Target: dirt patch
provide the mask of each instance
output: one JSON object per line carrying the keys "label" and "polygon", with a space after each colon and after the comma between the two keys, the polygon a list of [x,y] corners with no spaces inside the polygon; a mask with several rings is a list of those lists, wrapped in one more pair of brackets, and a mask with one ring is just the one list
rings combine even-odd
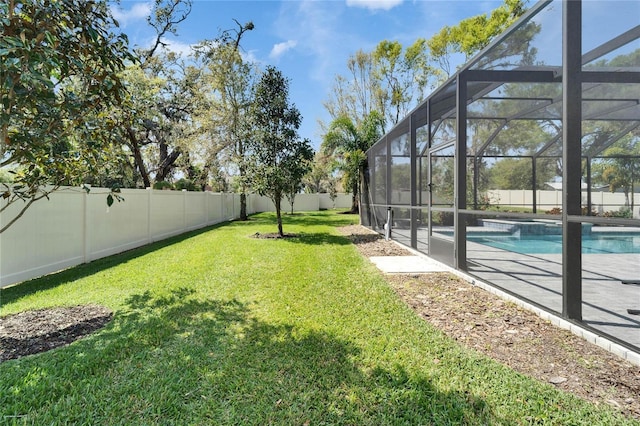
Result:
{"label": "dirt patch", "polygon": [[91,305],[81,305],[83,306],[63,307],[27,311],[3,317],[0,317],[0,362],[46,351],[66,345],[87,335],[105,326],[112,317],[112,312],[103,306]]}
{"label": "dirt patch", "polygon": [[[466,347],[479,351],[521,373],[555,386],[596,404],[607,404],[614,407],[626,415],[640,419],[640,368],[605,350],[553,325],[535,314],[448,273],[430,273],[417,275],[386,275],[386,279],[402,300],[420,316]],[[373,231],[359,225],[340,228],[341,233],[347,236],[364,256],[389,256],[396,252],[398,245],[394,242],[370,236]]]}
{"label": "dirt patch", "polygon": [[386,241],[383,236],[378,233],[360,225],[351,225],[339,228],[340,232],[351,240],[358,248],[363,255],[367,257],[376,256],[412,256],[413,253],[392,241]]}

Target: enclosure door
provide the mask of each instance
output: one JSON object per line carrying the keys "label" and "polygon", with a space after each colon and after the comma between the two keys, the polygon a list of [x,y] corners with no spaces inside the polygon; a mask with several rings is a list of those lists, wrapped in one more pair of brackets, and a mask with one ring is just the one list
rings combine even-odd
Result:
{"label": "enclosure door", "polygon": [[430,177],[429,181],[430,193],[429,255],[434,258],[452,267],[455,265],[454,252],[454,225],[455,153],[455,144],[433,148],[429,153],[429,169]]}

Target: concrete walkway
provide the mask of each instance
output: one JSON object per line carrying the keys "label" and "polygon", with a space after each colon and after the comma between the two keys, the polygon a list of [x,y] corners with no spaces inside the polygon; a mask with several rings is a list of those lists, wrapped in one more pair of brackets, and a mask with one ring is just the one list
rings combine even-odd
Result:
{"label": "concrete walkway", "polygon": [[390,274],[415,274],[450,271],[451,269],[441,263],[423,256],[376,256],[368,258],[383,272]]}

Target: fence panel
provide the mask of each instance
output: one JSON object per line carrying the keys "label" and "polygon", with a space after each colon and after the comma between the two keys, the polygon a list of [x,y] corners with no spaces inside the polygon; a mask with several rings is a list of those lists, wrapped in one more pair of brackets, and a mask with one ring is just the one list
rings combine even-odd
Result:
{"label": "fence panel", "polygon": [[184,212],[184,197],[182,192],[175,191],[149,190],[151,192],[150,203],[151,236],[151,240],[155,241],[167,238],[178,234],[184,231],[185,227]]}
{"label": "fence panel", "polygon": [[208,212],[207,193],[199,192],[191,192],[183,191],[182,193],[184,197],[184,205],[185,223],[187,231],[202,228],[208,224],[207,215],[208,217]]}
{"label": "fence panel", "polygon": [[106,200],[106,191],[95,187],[86,197],[87,201],[86,208],[86,223],[85,238],[87,242],[85,253],[86,262],[141,246],[150,242],[150,226],[149,205],[150,191],[126,189],[122,190],[123,202],[116,202],[112,207],[107,207]]}
{"label": "fence panel", "polygon": [[[20,219],[0,235],[0,286],[18,282],[66,268],[83,262],[85,253],[85,240],[84,233],[85,223],[84,214],[86,197],[83,190],[77,188],[55,192],[49,198],[38,201],[31,206]],[[25,205],[21,202],[17,202],[1,215],[0,222],[4,226]]]}
{"label": "fence panel", "polygon": [[222,202],[222,194],[218,193],[206,193],[206,200],[208,215],[208,225],[218,223],[223,221],[224,216],[222,210],[223,203]]}
{"label": "fence panel", "polygon": [[[620,192],[591,191],[591,201],[593,209],[600,214],[607,212],[617,212],[627,204],[633,205],[633,218],[640,218],[640,193],[629,194],[629,200],[626,199],[625,194]],[[492,204],[497,204],[503,206],[526,207],[532,207],[533,204],[532,191],[522,190],[490,190],[486,192]],[[538,211],[546,211],[555,208],[562,208],[562,192],[553,190],[537,190],[537,201]],[[587,204],[588,196],[587,192],[583,191],[581,197],[583,206]]]}
{"label": "fence panel", "polygon": [[[294,204],[294,211],[316,211],[322,209],[328,209],[339,208],[337,209],[351,208],[352,196],[348,194],[341,193],[336,195],[335,206],[328,194],[324,193],[321,194],[317,193],[315,194],[299,194],[295,197]],[[261,196],[255,195],[252,201],[255,207],[255,211],[262,212],[275,212],[275,207],[271,199],[265,196]],[[283,212],[290,212],[291,208],[290,203],[283,198],[281,206]]]}
{"label": "fence panel", "polygon": [[322,209],[345,208],[351,208],[352,198],[352,194],[336,194],[335,201],[331,199],[328,193],[322,193],[318,194],[319,198],[319,208]]}
{"label": "fence panel", "polygon": [[227,193],[223,193],[222,195],[223,199],[224,213],[223,217],[227,220],[231,220],[235,218],[234,213],[234,199],[233,194]]}

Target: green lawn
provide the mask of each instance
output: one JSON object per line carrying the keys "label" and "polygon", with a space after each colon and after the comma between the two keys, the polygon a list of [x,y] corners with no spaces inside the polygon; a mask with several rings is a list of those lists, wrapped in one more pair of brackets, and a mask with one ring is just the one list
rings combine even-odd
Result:
{"label": "green lawn", "polygon": [[357,216],[322,212],[284,217],[284,232],[300,234],[297,238],[285,240],[254,239],[251,234],[276,232],[274,214],[258,214],[249,221],[225,224],[88,264],[1,291],[3,315],[40,307],[94,303],[106,305],[116,313],[108,327],[65,348],[0,364],[0,424],[91,424],[338,425],[558,424],[611,425],[636,424],[605,407],[597,407],[516,373],[476,353],[463,348],[418,317],[398,299],[380,274],[334,227],[357,222]]}

